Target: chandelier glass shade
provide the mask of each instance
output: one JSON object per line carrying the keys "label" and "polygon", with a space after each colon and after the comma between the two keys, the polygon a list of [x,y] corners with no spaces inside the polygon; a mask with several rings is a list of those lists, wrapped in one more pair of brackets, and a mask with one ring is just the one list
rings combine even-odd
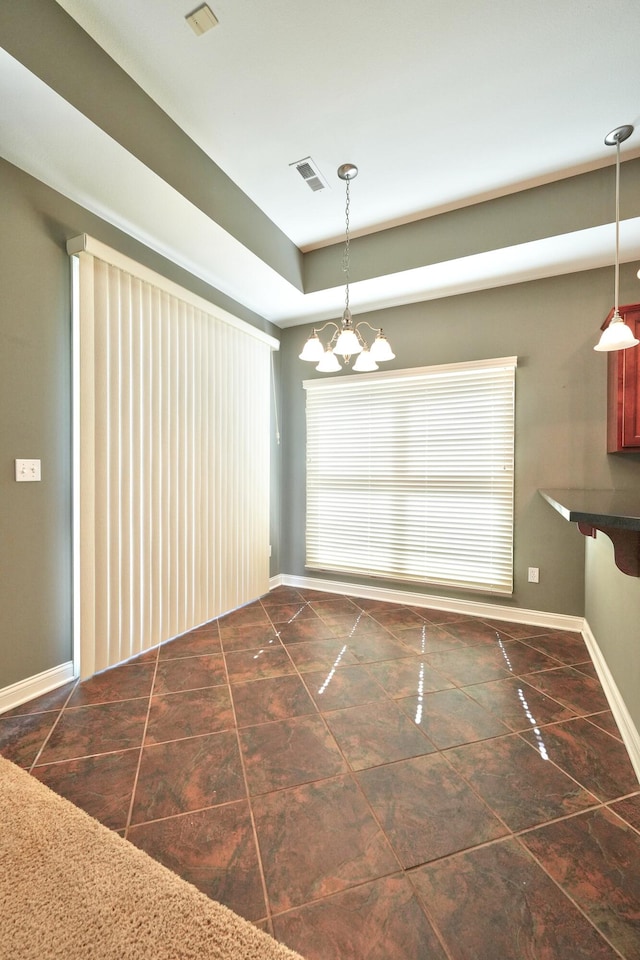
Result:
{"label": "chandelier glass shade", "polygon": [[[373,327],[366,320],[354,323],[349,305],[350,241],[350,181],[357,176],[358,168],[352,164],[343,164],[337,169],[338,177],[345,182],[346,195],[345,218],[346,222],[343,270],[346,276],[345,291],[345,307],[340,324],[328,320],[322,327],[313,329],[298,357],[302,360],[316,363],[317,372],[336,372],[342,369],[339,356],[347,367],[352,357],[357,357],[351,369],[357,372],[366,372],[378,370],[378,363],[394,359],[395,355],[382,329]],[[333,332],[325,346],[320,339],[319,334],[329,327]],[[365,326],[375,335],[370,347],[363,333]]]}
{"label": "chandelier glass shade", "polygon": [[316,371],[328,373],[335,372],[341,370],[341,365],[335,353],[328,346],[325,350],[323,347],[323,353],[316,367]]}
{"label": "chandelier glass shade", "polygon": [[594,347],[595,351],[606,352],[630,348],[639,343],[630,327],[625,323],[619,312],[619,225],[620,221],[619,206],[620,182],[620,145],[633,133],[634,127],[630,125],[623,125],[610,132],[605,138],[605,144],[609,146],[616,146],[615,231],[615,270],[614,293],[614,312],[611,320],[602,333],[599,342]]}

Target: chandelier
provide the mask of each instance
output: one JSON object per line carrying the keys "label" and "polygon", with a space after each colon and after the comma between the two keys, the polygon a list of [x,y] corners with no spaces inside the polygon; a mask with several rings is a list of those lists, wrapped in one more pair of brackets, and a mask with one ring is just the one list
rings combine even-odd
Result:
{"label": "chandelier", "polygon": [[[338,177],[345,182],[346,195],[345,216],[346,223],[343,268],[346,277],[345,292],[345,307],[340,325],[330,320],[319,328],[315,328],[305,343],[299,358],[303,360],[316,363],[316,370],[323,373],[338,372],[342,367],[338,357],[342,357],[345,365],[349,365],[352,356],[357,356],[352,370],[358,372],[374,371],[378,369],[378,363],[394,359],[395,355],[382,329],[373,327],[366,320],[354,323],[350,309],[349,292],[350,266],[350,182],[358,175],[358,169],[354,164],[345,163],[338,168],[337,173]],[[333,328],[333,334],[326,345],[321,342],[319,335],[327,328]],[[370,347],[362,332],[365,327],[375,335]]]}
{"label": "chandelier", "polygon": [[635,346],[640,342],[635,337],[631,329],[624,321],[619,312],[619,219],[620,167],[620,146],[633,132],[635,128],[631,125],[623,125],[611,131],[605,138],[604,143],[609,146],[616,146],[616,202],[615,258],[614,305],[614,312],[611,320],[603,332],[594,350],[603,352],[624,349]]}

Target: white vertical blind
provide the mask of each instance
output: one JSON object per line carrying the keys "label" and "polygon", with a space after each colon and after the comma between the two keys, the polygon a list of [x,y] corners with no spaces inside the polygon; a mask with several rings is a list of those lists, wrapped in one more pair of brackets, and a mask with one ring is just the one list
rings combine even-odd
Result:
{"label": "white vertical blind", "polygon": [[514,392],[516,357],[367,375],[306,381],[307,460],[306,567],[506,594],[512,593],[513,540]]}
{"label": "white vertical blind", "polygon": [[78,393],[80,442],[78,471],[79,619],[81,674],[85,676],[121,661],[260,595],[268,590],[270,403],[270,351],[278,342],[96,243],[96,256],[86,251],[85,237],[79,255]]}

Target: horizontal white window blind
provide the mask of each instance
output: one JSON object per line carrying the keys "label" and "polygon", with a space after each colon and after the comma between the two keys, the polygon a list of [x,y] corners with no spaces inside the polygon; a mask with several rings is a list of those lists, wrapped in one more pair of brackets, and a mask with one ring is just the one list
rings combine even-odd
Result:
{"label": "horizontal white window blind", "polygon": [[307,476],[306,563],[307,568],[435,584],[505,594],[512,593],[514,450],[514,392],[516,357],[367,375],[306,381]]}
{"label": "horizontal white window blind", "polygon": [[76,476],[78,617],[82,676],[108,667],[257,597],[268,590],[270,411],[270,352],[276,341],[97,243],[89,248],[81,237],[77,269],[79,305],[75,335],[77,358],[76,408],[78,441]]}

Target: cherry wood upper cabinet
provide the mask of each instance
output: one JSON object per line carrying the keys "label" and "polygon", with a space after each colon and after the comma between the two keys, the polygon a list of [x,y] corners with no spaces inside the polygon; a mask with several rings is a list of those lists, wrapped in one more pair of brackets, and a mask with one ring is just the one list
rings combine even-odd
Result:
{"label": "cherry wood upper cabinet", "polygon": [[[640,345],[608,353],[608,406],[607,429],[607,449],[609,453],[627,452],[640,453],[640,384],[639,355]],[[636,338],[640,339],[640,303],[620,306],[619,311],[623,319],[633,331]],[[612,308],[601,329],[607,327],[614,313]]]}

